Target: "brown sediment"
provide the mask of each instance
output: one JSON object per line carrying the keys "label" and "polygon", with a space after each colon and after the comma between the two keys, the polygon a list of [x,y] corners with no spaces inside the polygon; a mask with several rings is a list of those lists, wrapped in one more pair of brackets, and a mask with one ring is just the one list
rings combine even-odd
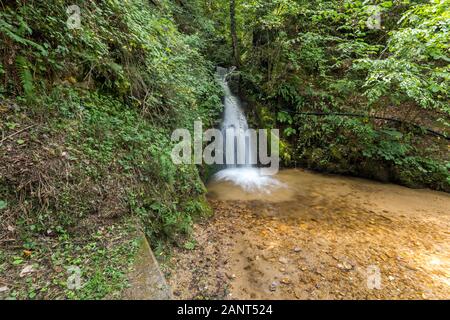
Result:
{"label": "brown sediment", "polygon": [[[268,194],[261,192],[245,193],[238,187],[226,182],[212,183],[208,186],[210,203],[215,210],[215,216],[211,220],[195,225],[194,236],[198,243],[195,250],[176,249],[172,260],[173,268],[169,281],[177,298],[284,299],[450,299],[450,194],[426,190],[416,190],[390,184],[383,184],[361,179],[311,173],[301,170],[284,170],[276,178],[287,185]],[[380,277],[374,280],[374,270],[378,270]]]}

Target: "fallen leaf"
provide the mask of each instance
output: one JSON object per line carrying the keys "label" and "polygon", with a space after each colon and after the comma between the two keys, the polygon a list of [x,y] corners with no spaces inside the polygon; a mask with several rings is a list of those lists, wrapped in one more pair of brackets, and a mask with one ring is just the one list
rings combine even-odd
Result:
{"label": "fallen leaf", "polygon": [[28,258],[29,257],[31,256],[32,252],[33,251],[27,250],[23,250],[23,253],[24,257]]}

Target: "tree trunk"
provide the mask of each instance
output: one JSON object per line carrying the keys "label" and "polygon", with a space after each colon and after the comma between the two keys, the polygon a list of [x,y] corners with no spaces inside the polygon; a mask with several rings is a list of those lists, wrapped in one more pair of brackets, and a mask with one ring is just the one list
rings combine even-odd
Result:
{"label": "tree trunk", "polygon": [[240,68],[240,56],[238,40],[236,28],[235,7],[235,0],[230,0],[230,27],[232,43],[233,55],[233,61],[236,67]]}

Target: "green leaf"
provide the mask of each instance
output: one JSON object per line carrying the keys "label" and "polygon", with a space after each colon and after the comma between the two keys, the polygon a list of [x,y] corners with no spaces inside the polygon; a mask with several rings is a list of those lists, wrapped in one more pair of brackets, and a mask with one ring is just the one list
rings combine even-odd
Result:
{"label": "green leaf", "polygon": [[188,250],[194,250],[196,245],[195,241],[188,241],[184,244],[184,248]]}

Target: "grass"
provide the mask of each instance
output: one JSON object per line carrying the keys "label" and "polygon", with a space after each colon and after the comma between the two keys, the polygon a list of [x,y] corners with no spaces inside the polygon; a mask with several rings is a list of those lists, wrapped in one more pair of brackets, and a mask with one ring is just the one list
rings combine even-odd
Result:
{"label": "grass", "polygon": [[[101,227],[96,231],[82,238],[71,236],[61,229],[56,236],[41,237],[37,239],[32,234],[28,234],[30,241],[21,246],[10,248],[0,254],[0,269],[5,276],[2,280],[9,290],[4,294],[3,299],[99,299],[106,298],[115,299],[120,298],[122,290],[127,286],[127,271],[131,268],[138,243],[134,224],[130,221],[122,222],[105,227]],[[75,284],[74,272],[76,269],[80,270],[80,289],[70,284]],[[32,271],[26,274],[22,271],[32,266]]]}
{"label": "grass", "polygon": [[[212,64],[203,55],[204,43],[197,35],[180,32],[173,17],[179,6],[169,1],[158,2],[136,1],[124,3],[119,1],[87,2],[82,5],[84,23],[82,29],[66,30],[67,6],[59,1],[39,2],[12,1],[0,14],[0,20],[5,21],[0,27],[2,56],[14,57],[7,65],[0,61],[0,242],[1,257],[0,294],[15,299],[39,298],[98,299],[118,296],[126,281],[125,277],[134,246],[133,228],[143,231],[160,256],[164,255],[171,246],[186,243],[194,217],[211,214],[204,200],[205,190],[196,165],[175,166],[171,160],[171,134],[174,128],[192,128],[194,120],[202,119],[205,126],[211,125],[221,112],[220,88],[214,79]],[[73,291],[66,287],[67,267],[81,267],[85,283],[81,290]],[[26,266],[30,275],[19,277]]]}
{"label": "grass", "polygon": [[[171,143],[168,129],[141,116],[138,111],[111,97],[92,92],[74,91],[70,88],[58,88],[53,94],[46,97],[45,104],[49,114],[43,115],[34,108],[32,112],[23,112],[15,100],[3,101],[9,110],[1,115],[7,120],[0,125],[3,135],[8,136],[32,125],[1,145],[0,184],[0,226],[1,271],[0,287],[7,286],[6,299],[91,299],[118,298],[127,283],[126,275],[136,248],[135,229],[142,229],[154,247],[157,256],[166,255],[171,244],[184,245],[196,216],[210,215],[210,209],[204,198],[205,189],[195,165],[175,166],[170,159]],[[71,290],[67,285],[69,267],[80,267],[84,285],[80,290]],[[25,277],[20,276],[21,271],[31,265],[34,271]]]}

